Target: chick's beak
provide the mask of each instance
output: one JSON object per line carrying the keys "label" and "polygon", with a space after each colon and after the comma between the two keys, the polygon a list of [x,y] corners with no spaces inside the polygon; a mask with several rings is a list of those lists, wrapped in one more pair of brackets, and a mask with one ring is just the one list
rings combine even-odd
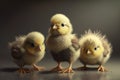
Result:
{"label": "chick's beak", "polygon": [[92,54],[92,53],[89,49],[87,52],[88,55]]}
{"label": "chick's beak", "polygon": [[55,30],[58,28],[55,24],[53,27],[54,31]]}
{"label": "chick's beak", "polygon": [[41,51],[41,47],[39,46],[37,46],[36,49],[37,51]]}

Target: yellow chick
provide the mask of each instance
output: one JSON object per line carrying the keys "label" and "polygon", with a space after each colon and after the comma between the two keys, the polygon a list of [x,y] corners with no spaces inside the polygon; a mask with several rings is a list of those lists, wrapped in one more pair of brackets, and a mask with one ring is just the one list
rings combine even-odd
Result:
{"label": "yellow chick", "polygon": [[[68,17],[63,14],[56,14],[52,16],[51,21],[51,27],[49,28],[49,32],[47,37],[46,44],[52,55],[53,59],[57,62],[57,66],[56,67],[52,69],[52,71],[56,71],[65,73],[69,73],[73,72],[72,67],[73,62],[74,62],[78,59],[80,54],[79,51],[80,53],[80,48],[78,42],[78,40],[75,34],[72,34],[73,28],[72,30],[72,26],[69,19],[68,18]],[[65,69],[62,69],[61,65],[62,64],[60,63],[65,61],[69,63],[69,67]]]}
{"label": "yellow chick", "polygon": [[82,36],[79,40],[79,42],[81,49],[80,60],[83,64],[84,66],[80,68],[82,69],[86,69],[86,65],[99,65],[98,70],[98,71],[102,71],[103,72],[107,70],[102,66],[102,65],[106,63],[110,57],[112,49],[111,45],[108,41],[104,35],[102,35],[98,32],[92,32],[91,30],[87,30],[89,31],[85,32],[84,36],[83,34]]}
{"label": "yellow chick", "polygon": [[44,37],[43,34],[42,34],[39,32],[32,32],[24,36],[17,37],[16,40],[10,43],[9,44],[11,50],[11,54],[14,61],[20,68],[19,71],[21,73],[25,73],[29,70],[25,70],[23,67],[26,65],[32,65],[33,67],[32,71],[33,70],[38,70],[38,71],[44,68],[42,67],[40,67],[35,64],[40,61],[42,61],[40,60],[44,57],[45,51]]}

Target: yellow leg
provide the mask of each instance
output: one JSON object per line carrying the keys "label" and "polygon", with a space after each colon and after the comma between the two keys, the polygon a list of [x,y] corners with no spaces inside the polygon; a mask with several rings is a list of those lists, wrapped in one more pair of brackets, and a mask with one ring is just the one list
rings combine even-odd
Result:
{"label": "yellow leg", "polygon": [[72,63],[70,63],[68,68],[65,69],[59,72],[63,73],[73,73],[74,72],[72,68]]}
{"label": "yellow leg", "polygon": [[104,69],[106,68],[101,65],[99,65],[98,70],[98,71],[105,72],[108,70],[106,69]]}
{"label": "yellow leg", "polygon": [[35,64],[33,64],[33,70],[38,71],[44,70],[46,68],[38,66]]}
{"label": "yellow leg", "polygon": [[61,63],[59,62],[58,61],[58,65],[50,71],[56,72],[57,70],[57,72],[62,71]]}

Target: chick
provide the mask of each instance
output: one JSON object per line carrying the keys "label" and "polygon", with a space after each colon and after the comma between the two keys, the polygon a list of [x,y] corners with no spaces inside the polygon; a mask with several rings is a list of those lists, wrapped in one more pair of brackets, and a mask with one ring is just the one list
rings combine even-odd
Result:
{"label": "chick", "polygon": [[44,68],[42,67],[40,67],[35,64],[40,61],[42,61],[40,60],[44,57],[45,51],[44,37],[43,34],[42,34],[38,32],[32,32],[24,36],[17,37],[16,40],[10,43],[9,44],[11,50],[11,54],[14,61],[20,68],[19,71],[21,73],[25,73],[29,71],[27,69],[26,71],[23,67],[26,65],[31,65],[33,66],[33,70],[38,70],[38,71]]}
{"label": "chick", "polygon": [[[53,59],[57,62],[57,66],[56,67],[52,69],[52,71],[56,71],[65,73],[69,73],[73,72],[72,67],[73,62],[74,62],[78,59],[80,54],[79,51],[80,53],[80,48],[78,42],[78,40],[75,34],[72,34],[73,28],[72,30],[72,26],[69,19],[63,14],[56,14],[52,16],[51,19],[51,27],[49,28],[49,32],[47,37],[46,44],[52,55]],[[69,63],[69,67],[65,69],[62,69],[61,65],[62,64],[60,63],[65,61]]]}
{"label": "chick", "polygon": [[98,70],[98,71],[102,71],[103,72],[107,70],[102,66],[102,65],[106,63],[110,57],[112,49],[112,46],[111,45],[106,38],[105,35],[101,35],[101,33],[99,32],[92,32],[91,30],[87,30],[89,31],[85,32],[84,36],[83,34],[82,36],[79,41],[79,42],[81,49],[80,60],[83,64],[84,66],[80,69],[86,69],[86,65],[99,65]]}

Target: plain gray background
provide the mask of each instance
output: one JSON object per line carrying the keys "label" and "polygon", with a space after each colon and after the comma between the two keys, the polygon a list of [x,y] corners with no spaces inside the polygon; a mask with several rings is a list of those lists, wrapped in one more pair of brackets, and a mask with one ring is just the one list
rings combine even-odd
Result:
{"label": "plain gray background", "polygon": [[18,0],[7,0],[0,2],[1,11],[0,12],[0,38],[0,49],[1,55],[9,56],[8,55],[8,42],[10,42],[14,40],[15,38],[15,36],[23,35],[28,33],[32,31],[38,31],[42,32],[45,36],[46,38],[48,31],[49,26],[50,27],[50,17],[57,13],[62,13],[69,17],[71,21],[72,25],[73,23],[74,33],[76,33],[80,38],[80,35],[84,33],[84,31],[89,29],[94,30],[98,30],[105,34],[113,46],[113,51],[112,58],[115,58],[120,56],[119,50],[120,40],[119,33],[120,35],[120,1],[118,0],[91,0],[79,0],[75,1],[63,0],[54,0],[50,1],[45,0],[41,1],[33,1],[35,0],[30,1],[22,0],[24,1]]}
{"label": "plain gray background", "polygon": [[[119,64],[120,48],[119,49],[120,41],[120,1],[118,0],[76,0],[72,1],[68,0],[42,0],[38,1],[34,0],[4,0],[0,1],[0,47],[0,60],[1,68],[3,72],[7,70],[6,68],[13,67],[11,66],[17,67],[12,62],[9,49],[8,48],[8,42],[15,40],[15,36],[18,36],[26,34],[32,31],[39,31],[43,33],[45,37],[47,36],[49,27],[50,27],[50,17],[57,13],[62,13],[69,17],[73,26],[74,30],[73,34],[74,33],[75,33],[80,37],[81,34],[83,34],[85,30],[91,29],[92,30],[96,30],[100,31],[107,36],[108,39],[111,43],[113,47],[113,52],[111,57],[110,60],[113,63],[108,62],[108,64],[111,68],[111,64],[114,67],[115,62]],[[55,64],[54,63],[54,62],[48,50],[46,50],[46,54],[44,59],[42,65],[46,65],[46,62]],[[1,75],[5,74],[6,73],[1,73]],[[10,74],[6,74],[9,76],[10,76]],[[8,71],[10,71],[9,68]],[[2,79],[4,79],[3,76]],[[50,61],[51,58],[51,63]]]}

